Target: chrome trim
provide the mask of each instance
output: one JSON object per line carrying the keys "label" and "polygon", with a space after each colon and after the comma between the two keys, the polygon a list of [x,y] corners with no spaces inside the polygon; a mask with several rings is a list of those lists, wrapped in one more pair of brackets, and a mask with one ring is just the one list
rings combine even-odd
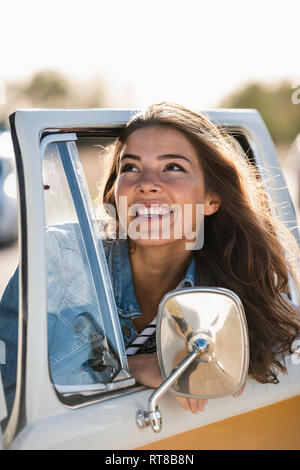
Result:
{"label": "chrome trim", "polygon": [[94,394],[114,391],[123,388],[129,387],[135,385],[135,379],[129,376],[129,373],[127,378],[106,384],[100,383],[89,384],[69,385],[65,385],[53,384],[58,392],[65,397],[71,396],[75,394],[79,394],[83,396],[88,396]]}
{"label": "chrome trim", "polygon": [[128,388],[128,390],[121,389],[117,391],[112,392],[108,392],[107,395],[103,395],[99,397],[88,400],[81,403],[73,404],[64,403],[65,407],[69,409],[74,410],[82,408],[91,405],[104,402],[121,396],[125,396],[147,389],[147,387],[143,385],[136,385],[136,386]]}
{"label": "chrome trim", "polygon": [[196,344],[194,351],[185,358],[180,363],[173,371],[169,377],[153,392],[149,398],[148,403],[148,411],[142,410],[138,410],[136,416],[136,421],[139,427],[143,428],[147,427],[151,425],[153,431],[157,433],[161,431],[162,427],[162,418],[158,405],[159,400],[163,397],[173,384],[201,352],[201,346],[199,349]]}
{"label": "chrome trim", "polygon": [[[117,309],[111,284],[105,255],[101,238],[98,232],[98,226],[95,222],[96,218],[93,215],[92,203],[89,194],[76,146],[74,142],[58,142],[57,145],[66,176],[68,181],[77,215],[80,227],[85,244],[86,253],[91,269],[91,273],[94,283],[97,300],[101,314],[101,318],[105,327],[105,333],[109,338],[117,353],[121,364],[121,369],[129,370],[120,326],[117,314]],[[96,233],[97,239],[95,237]]]}

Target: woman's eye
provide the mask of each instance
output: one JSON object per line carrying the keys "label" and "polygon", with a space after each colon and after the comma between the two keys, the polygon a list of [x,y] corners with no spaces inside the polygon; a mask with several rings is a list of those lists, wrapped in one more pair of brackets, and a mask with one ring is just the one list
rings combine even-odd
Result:
{"label": "woman's eye", "polygon": [[120,171],[121,173],[126,172],[138,171],[138,170],[133,164],[127,163],[129,164],[126,164],[122,167]]}
{"label": "woman's eye", "polygon": [[176,163],[170,163],[166,165],[165,170],[170,171],[185,171],[185,169],[180,165]]}

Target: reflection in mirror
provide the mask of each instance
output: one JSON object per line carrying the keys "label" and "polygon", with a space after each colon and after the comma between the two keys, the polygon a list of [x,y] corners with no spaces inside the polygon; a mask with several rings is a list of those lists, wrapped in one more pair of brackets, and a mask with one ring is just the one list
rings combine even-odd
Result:
{"label": "reflection in mirror", "polygon": [[193,343],[198,340],[206,340],[208,344],[207,348],[188,367],[172,386],[172,391],[178,395],[201,398],[209,398],[225,396],[234,393],[241,388],[245,380],[248,369],[249,354],[248,337],[245,316],[242,304],[236,295],[224,289],[217,289],[198,288],[185,290],[167,297],[165,302],[161,306],[158,327],[158,344],[159,360],[162,374],[164,381],[176,366],[193,351]]}

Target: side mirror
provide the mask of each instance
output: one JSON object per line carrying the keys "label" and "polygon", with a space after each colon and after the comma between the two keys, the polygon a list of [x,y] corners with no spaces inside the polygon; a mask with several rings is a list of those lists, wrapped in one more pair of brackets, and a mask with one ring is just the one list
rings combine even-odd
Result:
{"label": "side mirror", "polygon": [[154,432],[159,432],[162,427],[162,417],[157,405],[159,400],[169,389],[177,395],[192,398],[219,398],[234,394],[241,388],[247,376],[249,363],[249,345],[246,319],[242,303],[238,296],[231,291],[219,288],[192,288],[173,292],[166,295],[160,303],[158,314],[156,337],[159,363],[163,381],[162,385],[153,392],[149,399],[148,411],[138,410],[137,415],[137,422],[139,427],[144,428],[151,425]]}

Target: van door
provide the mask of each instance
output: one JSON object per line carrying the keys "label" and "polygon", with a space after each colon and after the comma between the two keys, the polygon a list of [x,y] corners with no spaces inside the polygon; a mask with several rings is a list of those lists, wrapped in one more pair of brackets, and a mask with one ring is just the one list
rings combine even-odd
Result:
{"label": "van door", "polygon": [[[132,115],[132,110],[87,110],[19,110],[10,118],[17,162],[20,203],[21,254],[19,288],[19,312],[22,331],[19,337],[22,352],[19,356],[16,402],[4,435],[4,447],[14,449],[134,449],[149,445],[155,448],[159,441],[189,432],[195,432],[209,424],[215,423],[298,396],[300,392],[300,369],[290,360],[288,365],[289,376],[280,376],[280,385],[262,385],[249,380],[243,394],[237,399],[229,397],[211,401],[203,413],[193,415],[181,409],[174,398],[168,394],[161,400],[160,407],[163,417],[163,429],[158,435],[150,429],[139,429],[136,423],[136,410],[145,409],[152,390],[136,385],[130,376],[102,244],[99,239],[92,207],[77,147],[78,135],[98,135],[115,137]],[[255,137],[260,129],[262,139],[265,131],[260,116],[255,119],[243,112],[235,113],[231,122],[231,114],[222,112],[208,116],[222,124],[243,127]],[[87,380],[86,372],[91,365],[91,345],[95,338],[105,360],[98,370],[94,368],[93,380]],[[77,293],[60,282],[72,280],[74,266],[80,266]],[[54,312],[58,312],[65,329],[59,329],[50,339]],[[62,369],[71,344],[81,354],[73,355],[72,368]],[[61,357],[51,353],[51,348],[61,333],[60,345],[67,350]],[[53,188],[52,198],[59,202],[51,213],[46,211]],[[69,315],[70,311],[78,313],[76,325]],[[83,286],[88,286],[84,304],[81,295]],[[48,266],[52,256],[57,272]],[[54,296],[47,288],[50,284],[56,287]],[[49,302],[55,305],[56,300],[59,306],[49,308]],[[172,442],[168,441],[168,448],[172,448]],[[66,296],[60,297],[62,292],[67,292]],[[43,173],[47,164],[48,171]]]}
{"label": "van door", "polygon": [[7,416],[7,411],[5,398],[2,381],[1,372],[1,364],[0,367],[0,450],[3,450],[3,443],[2,428],[1,424],[3,421]]}

